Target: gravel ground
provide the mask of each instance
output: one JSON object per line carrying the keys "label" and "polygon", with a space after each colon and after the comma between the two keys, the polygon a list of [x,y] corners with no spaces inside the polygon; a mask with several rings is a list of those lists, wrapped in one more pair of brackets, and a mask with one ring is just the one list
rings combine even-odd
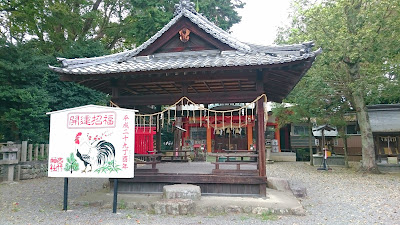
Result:
{"label": "gravel ground", "polygon": [[[306,211],[306,216],[282,216],[266,215],[260,216],[243,214],[227,215],[192,216],[166,216],[149,214],[140,210],[124,209],[119,209],[117,214],[113,214],[111,208],[107,208],[92,206],[70,206],[71,210],[66,212],[62,211],[63,187],[63,178],[45,178],[0,184],[0,224],[267,224],[400,224],[400,174],[387,174],[373,175],[356,172],[354,168],[347,169],[334,167],[332,171],[318,171],[314,168],[302,162],[283,163],[267,164],[267,170],[268,176],[279,177],[288,179],[292,185],[306,187],[308,196],[300,200]],[[70,179],[69,199],[78,199],[87,192],[102,189],[103,185],[107,180],[103,179]]]}

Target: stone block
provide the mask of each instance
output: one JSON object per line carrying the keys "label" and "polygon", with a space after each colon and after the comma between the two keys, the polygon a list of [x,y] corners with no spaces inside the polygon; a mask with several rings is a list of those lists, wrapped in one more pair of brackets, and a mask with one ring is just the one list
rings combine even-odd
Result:
{"label": "stone block", "polygon": [[[344,166],[345,164],[344,156],[340,155],[333,155],[327,158],[327,165],[330,166]],[[313,158],[314,166],[321,166],[323,161],[323,156],[321,155],[316,154],[312,156],[314,157]]]}
{"label": "stone block", "polygon": [[307,192],[305,187],[291,187],[292,192],[294,196],[299,197],[305,197],[307,196]]}
{"label": "stone block", "polygon": [[268,188],[269,188],[281,191],[290,191],[290,188],[288,180],[281,178],[272,177],[268,177],[267,180],[267,184]]}
{"label": "stone block", "polygon": [[199,186],[186,184],[176,184],[174,185],[167,185],[163,187],[163,198],[166,199],[183,199],[200,200],[201,196],[201,190]]}
{"label": "stone block", "polygon": [[255,214],[262,215],[260,214],[266,213],[270,213],[271,211],[271,209],[263,207],[255,207],[254,209],[253,207],[252,213]]}
{"label": "stone block", "polygon": [[240,213],[242,212],[242,208],[238,206],[227,206],[225,209],[225,213]]}
{"label": "stone block", "polygon": [[296,153],[292,152],[275,152],[277,153],[272,152],[269,159],[270,160],[277,162],[295,162],[296,160]]}
{"label": "stone block", "polygon": [[251,213],[253,209],[251,206],[244,206],[243,208],[243,212],[246,213]]}
{"label": "stone block", "polygon": [[160,201],[157,201],[154,205],[154,210],[155,214],[176,215],[185,215],[194,214],[195,212],[195,206],[194,202],[190,199],[164,199]]}
{"label": "stone block", "polygon": [[290,212],[292,215],[304,216],[305,214],[305,209],[301,206],[293,208],[290,210]]}
{"label": "stone block", "polygon": [[217,206],[210,207],[208,213],[217,214],[221,214],[225,212],[225,211],[224,207],[220,205],[215,205]]}

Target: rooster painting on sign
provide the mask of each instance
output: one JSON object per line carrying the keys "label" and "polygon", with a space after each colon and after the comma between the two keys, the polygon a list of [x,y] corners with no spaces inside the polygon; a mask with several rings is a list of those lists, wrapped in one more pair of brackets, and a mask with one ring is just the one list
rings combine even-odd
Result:
{"label": "rooster painting on sign", "polygon": [[[78,132],[75,138],[76,155],[84,164],[85,168],[81,173],[91,172],[93,163],[98,163],[96,164],[100,166],[115,159],[115,149],[112,143],[103,140],[103,136],[109,136],[105,132],[100,136],[97,135],[93,138],[88,132],[86,137],[82,136],[82,132]],[[88,164],[91,168],[86,172]]]}

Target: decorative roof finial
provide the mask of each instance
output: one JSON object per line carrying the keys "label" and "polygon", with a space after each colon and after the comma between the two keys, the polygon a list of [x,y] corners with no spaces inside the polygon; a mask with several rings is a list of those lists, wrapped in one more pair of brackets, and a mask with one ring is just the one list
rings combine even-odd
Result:
{"label": "decorative roof finial", "polygon": [[181,12],[185,9],[194,13],[196,13],[195,6],[196,5],[192,2],[188,0],[180,0],[179,4],[175,4],[175,9],[174,16],[178,15]]}

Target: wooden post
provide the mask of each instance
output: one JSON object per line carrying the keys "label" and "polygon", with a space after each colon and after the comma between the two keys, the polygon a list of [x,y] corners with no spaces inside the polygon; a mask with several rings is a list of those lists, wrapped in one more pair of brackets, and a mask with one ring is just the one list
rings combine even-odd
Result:
{"label": "wooden post", "polygon": [[264,118],[264,114],[263,99],[260,99],[257,103],[257,146],[259,157],[259,176],[265,177],[266,175],[266,165],[265,144],[265,133]]}
{"label": "wooden post", "polygon": [[248,124],[247,127],[247,140],[248,150],[252,149],[251,148],[251,146],[253,143],[252,144],[253,140],[253,128],[251,124]]}
{"label": "wooden post", "polygon": [[206,138],[207,142],[207,152],[210,152],[211,154],[212,150],[211,148],[212,148],[211,132],[211,126],[209,127],[207,127],[207,140]]}
{"label": "wooden post", "polygon": [[278,152],[281,152],[281,148],[280,137],[280,130],[278,126],[278,124],[276,124],[274,125],[275,131],[275,139],[277,140],[278,144]]}
{"label": "wooden post", "polygon": [[15,167],[16,171],[15,176],[15,181],[19,181],[20,180],[21,172],[21,165],[16,165]]}
{"label": "wooden post", "polygon": [[[161,135],[161,126],[162,128],[161,122],[163,121],[159,121],[158,124],[159,124],[159,128],[157,132],[156,130],[156,153],[162,152],[161,151],[162,146],[161,143],[162,145],[161,141],[162,143]],[[157,106],[156,107],[156,111],[159,112],[161,111],[161,106],[159,105]],[[158,119],[157,117],[156,119]],[[157,125],[157,122],[156,123]]]}
{"label": "wooden post", "polygon": [[32,152],[33,146],[34,145],[30,144],[28,146],[28,157],[29,161],[32,161]]}
{"label": "wooden post", "polygon": [[45,147],[45,152],[46,158],[49,158],[49,144],[46,144]]}
{"label": "wooden post", "polygon": [[[264,101],[263,97],[256,102],[256,118],[257,120],[256,125],[257,141],[256,139],[257,144],[256,145],[258,152],[258,153],[259,159],[258,157],[259,175],[261,177],[266,177],[266,161],[265,140],[265,133],[264,112],[264,107],[263,105]],[[258,70],[260,71],[257,71],[256,84],[256,88],[257,92],[262,93],[264,93],[264,83],[263,81],[264,73],[262,70]],[[262,194],[261,191],[260,194]]]}
{"label": "wooden post", "polygon": [[[186,140],[188,140],[190,137],[190,133],[189,120],[190,119],[186,118],[184,124],[183,122],[183,127],[186,131],[183,132],[183,141]],[[183,144],[184,146],[184,141]]]}
{"label": "wooden post", "polygon": [[21,161],[21,156],[22,146],[23,145],[19,144],[14,145],[16,146],[18,150],[17,153],[17,157],[18,161]]}
{"label": "wooden post", "polygon": [[44,144],[40,144],[40,152],[41,160],[45,159],[44,158],[44,152],[45,148],[44,150]]}
{"label": "wooden post", "polygon": [[39,152],[39,148],[38,144],[35,144],[34,151],[34,160],[37,161],[38,160]]}
{"label": "wooden post", "polygon": [[22,141],[21,157],[21,162],[26,162],[27,156],[27,141]]}

